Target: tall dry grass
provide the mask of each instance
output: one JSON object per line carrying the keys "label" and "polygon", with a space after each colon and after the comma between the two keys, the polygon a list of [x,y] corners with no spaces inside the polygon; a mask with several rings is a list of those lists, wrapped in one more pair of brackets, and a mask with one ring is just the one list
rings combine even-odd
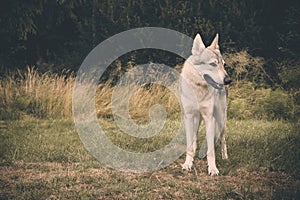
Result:
{"label": "tall dry grass", "polygon": [[[157,84],[153,84],[150,86],[143,86],[134,91],[132,95],[129,100],[129,113],[131,117],[136,119],[149,118],[149,109],[154,105],[158,104],[164,107],[169,117],[173,117],[176,115],[180,114],[180,105],[179,101],[173,92],[167,88],[161,85]],[[96,110],[98,117],[108,117],[112,116],[112,94],[114,90],[114,87],[112,87],[107,84],[102,84],[97,88],[96,95]],[[131,89],[128,87],[123,90],[125,96],[126,91]],[[123,94],[119,94],[119,98],[122,98]]]}
{"label": "tall dry grass", "polygon": [[[37,69],[28,67],[26,71],[19,71],[15,73],[7,73],[0,81],[0,119],[21,119],[28,116],[40,118],[59,118],[68,119],[72,118],[72,94],[75,78],[73,74],[68,75],[59,75],[48,72],[40,74]],[[152,105],[159,104],[163,105],[170,116],[180,111],[179,103],[175,95],[166,88],[162,86],[153,84],[150,88],[142,87],[135,91],[130,99],[129,105],[131,117],[136,118],[149,117],[149,109]],[[96,93],[96,110],[98,117],[110,117],[112,114],[112,95],[114,88],[108,83],[106,84],[99,84]]]}
{"label": "tall dry grass", "polygon": [[32,116],[42,118],[71,118],[72,114],[72,90],[74,82],[74,77],[72,74],[68,76],[55,74],[49,72],[41,74],[34,68],[28,67],[25,72],[18,71],[14,73],[8,73],[1,79],[0,86],[0,109],[1,111],[0,118],[5,119],[19,119],[28,116]]}
{"label": "tall dry grass", "polygon": [[[8,73],[0,79],[0,120],[6,120],[23,119],[27,117],[65,119],[72,119],[72,94],[75,77],[73,73],[63,73],[60,75],[48,72],[44,73],[39,73],[37,69],[28,67],[26,71],[18,71],[14,73]],[[288,119],[299,120],[299,106],[293,97],[290,93],[279,88],[275,90],[267,88],[258,88],[256,84],[250,81],[243,80],[238,80],[229,88],[228,118],[247,119]],[[168,117],[179,117],[181,109],[179,102],[175,95],[167,88],[158,84],[152,84],[143,86],[134,91],[129,101],[129,112],[132,118],[148,120],[150,107],[156,104],[162,105],[166,110]],[[112,117],[112,94],[115,88],[109,83],[99,85],[96,91],[95,102],[95,106],[98,117]],[[126,89],[122,92],[126,93]]]}

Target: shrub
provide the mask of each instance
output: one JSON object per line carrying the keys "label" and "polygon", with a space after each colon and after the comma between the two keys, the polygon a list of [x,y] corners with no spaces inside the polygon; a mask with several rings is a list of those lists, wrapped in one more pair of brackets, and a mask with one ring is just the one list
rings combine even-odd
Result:
{"label": "shrub", "polygon": [[268,74],[266,73],[263,67],[265,63],[265,60],[261,57],[253,57],[245,50],[242,51],[233,53],[224,53],[224,59],[226,62],[227,66],[226,70],[227,70],[231,77],[235,82],[244,81],[249,81],[258,84],[265,84],[266,82],[269,78]]}
{"label": "shrub", "polygon": [[293,119],[296,117],[295,114],[296,106],[292,97],[288,92],[281,89],[277,89],[273,90],[269,88],[267,89],[263,88],[259,89],[255,89],[254,84],[249,82],[243,82],[233,86],[229,88],[229,98],[228,113],[228,117],[232,118],[243,119],[252,118],[263,119]]}

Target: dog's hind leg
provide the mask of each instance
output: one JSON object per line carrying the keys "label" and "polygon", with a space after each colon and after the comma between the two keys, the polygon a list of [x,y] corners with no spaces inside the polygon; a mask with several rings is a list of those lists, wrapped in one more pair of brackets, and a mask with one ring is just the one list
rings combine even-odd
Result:
{"label": "dog's hind leg", "polygon": [[221,150],[222,155],[222,159],[228,159],[227,149],[225,135],[225,131],[226,127],[224,123],[224,127],[223,127],[221,132],[220,134]]}
{"label": "dog's hind leg", "polygon": [[186,133],[187,147],[186,154],[186,158],[185,162],[182,166],[182,169],[191,170],[191,166],[192,167],[195,154],[197,147],[197,134],[201,118],[199,113],[192,113],[190,114],[185,114],[184,117],[184,121]]}

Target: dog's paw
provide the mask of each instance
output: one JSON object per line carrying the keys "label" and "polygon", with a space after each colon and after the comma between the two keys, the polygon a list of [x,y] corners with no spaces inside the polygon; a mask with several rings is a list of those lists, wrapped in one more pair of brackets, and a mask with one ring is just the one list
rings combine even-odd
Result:
{"label": "dog's paw", "polygon": [[218,176],[219,174],[219,170],[215,167],[208,167],[208,174],[211,176]]}
{"label": "dog's paw", "polygon": [[191,162],[187,162],[187,161],[183,164],[182,165],[182,170],[186,170],[191,171],[191,170],[193,163]]}

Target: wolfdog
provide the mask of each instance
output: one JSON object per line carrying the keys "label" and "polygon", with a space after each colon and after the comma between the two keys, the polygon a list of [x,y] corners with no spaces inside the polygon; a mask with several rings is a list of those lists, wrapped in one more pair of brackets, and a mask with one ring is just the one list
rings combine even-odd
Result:
{"label": "wolfdog", "polygon": [[200,123],[203,118],[206,130],[206,142],[207,146],[204,151],[207,157],[209,175],[218,175],[219,172],[216,166],[214,145],[219,135],[220,135],[222,158],[228,159],[225,137],[226,107],[226,101],[227,97],[225,85],[230,84],[232,81],[224,69],[225,63],[220,52],[218,42],[218,33],[215,37],[210,46],[206,47],[205,46],[199,34],[197,34],[194,40],[192,48],[192,54],[184,63],[181,74],[180,89],[180,97],[183,110],[183,116],[187,142],[186,157],[185,163],[182,165],[182,169],[191,170],[197,146],[197,135]]}

